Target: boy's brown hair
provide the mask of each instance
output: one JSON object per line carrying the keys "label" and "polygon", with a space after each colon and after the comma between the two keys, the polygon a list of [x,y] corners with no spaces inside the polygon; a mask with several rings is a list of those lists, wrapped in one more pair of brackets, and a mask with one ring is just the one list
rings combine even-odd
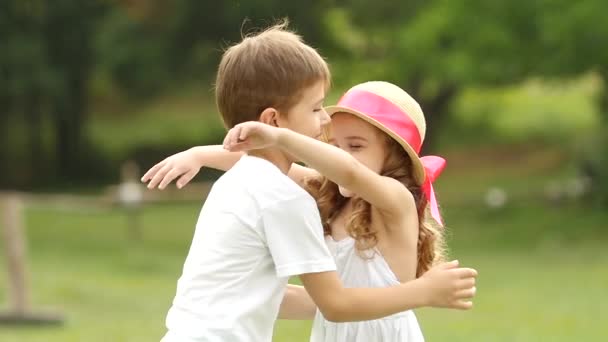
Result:
{"label": "boy's brown hair", "polygon": [[254,35],[246,37],[239,43],[228,48],[223,55],[218,69],[216,81],[216,102],[226,127],[231,128],[240,123],[248,121],[257,121],[262,111],[267,108],[271,107],[285,113],[301,99],[302,91],[320,81],[329,86],[330,74],[327,64],[317,51],[303,42],[300,36],[287,30],[287,20]]}

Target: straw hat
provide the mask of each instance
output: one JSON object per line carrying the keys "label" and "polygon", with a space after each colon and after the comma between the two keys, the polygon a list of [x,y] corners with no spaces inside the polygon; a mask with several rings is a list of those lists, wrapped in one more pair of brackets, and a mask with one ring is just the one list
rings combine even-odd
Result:
{"label": "straw hat", "polygon": [[409,94],[399,87],[391,83],[380,81],[371,81],[354,86],[345,93],[336,106],[326,107],[327,113],[331,116],[336,113],[343,112],[351,114],[371,124],[389,135],[401,145],[412,160],[414,177],[419,186],[425,182],[425,169],[419,155],[426,132],[426,122],[421,107]]}

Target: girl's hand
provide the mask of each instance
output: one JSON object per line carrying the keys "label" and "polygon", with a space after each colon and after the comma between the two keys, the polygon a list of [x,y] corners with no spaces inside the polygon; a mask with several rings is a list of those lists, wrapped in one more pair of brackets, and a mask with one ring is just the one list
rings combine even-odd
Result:
{"label": "girl's hand", "polygon": [[425,283],[423,287],[426,291],[425,302],[428,306],[466,310],[471,309],[473,305],[472,300],[476,293],[476,285],[477,271],[469,268],[462,268],[458,267],[458,261],[450,261],[452,262],[442,263],[432,268],[419,278]]}
{"label": "girl's hand", "polygon": [[232,152],[245,151],[249,150],[266,148],[277,144],[281,130],[280,128],[258,122],[247,122],[236,125],[228,132],[224,140],[224,148]]}
{"label": "girl's hand", "polygon": [[180,177],[176,184],[177,188],[181,188],[187,184],[200,170],[203,165],[200,162],[196,157],[196,152],[192,149],[190,149],[170,156],[155,165],[147,171],[145,175],[141,179],[142,182],[149,182],[147,187],[150,189],[157,187],[162,190],[169,184],[178,177]]}

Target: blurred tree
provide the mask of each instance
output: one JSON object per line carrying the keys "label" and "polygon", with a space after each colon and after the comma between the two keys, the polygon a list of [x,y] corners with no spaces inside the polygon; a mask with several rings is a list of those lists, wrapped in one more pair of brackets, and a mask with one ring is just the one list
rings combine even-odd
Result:
{"label": "blurred tree", "polygon": [[[43,20],[44,2],[34,0],[21,2],[13,1],[4,2],[0,22],[0,35],[4,44],[3,53],[0,59],[0,71],[3,86],[0,92],[3,111],[0,127],[4,129],[0,135],[2,135],[1,164],[8,169],[2,170],[11,180],[11,174],[8,168],[9,164],[14,171],[15,161],[8,156],[18,153],[28,152],[29,159],[24,161],[30,170],[38,170],[44,158],[43,147],[43,115],[42,111],[45,93],[49,88],[45,58],[44,44],[41,38]],[[27,138],[23,147],[14,140],[9,137],[17,135],[9,129],[10,123],[23,122],[25,129],[23,133]]]}
{"label": "blurred tree", "polygon": [[[347,53],[341,57],[349,60],[349,55],[354,53],[360,55],[353,69],[362,75],[358,77],[384,79],[400,85],[419,101],[425,112],[429,128],[424,150],[433,150],[434,134],[440,131],[440,124],[444,121],[452,101],[467,85],[508,83],[521,80],[531,68],[533,56],[522,54],[521,50],[535,34],[533,11],[529,2],[521,1],[508,2],[498,1],[471,2],[435,1],[396,2],[385,0],[377,1],[375,6],[367,9],[364,1],[353,0],[342,2],[347,10],[348,28],[361,37],[345,49]],[[349,40],[340,40],[337,34],[336,44],[348,44]]]}
{"label": "blurred tree", "polygon": [[335,1],[336,7],[328,11],[327,23],[335,45],[340,46],[342,53],[331,59],[338,66],[337,77],[350,82],[373,78],[388,80],[400,85],[418,99],[425,111],[430,129],[425,149],[433,149],[434,135],[448,113],[450,104],[463,88],[472,85],[498,85],[517,82],[534,75],[553,77],[569,77],[593,70],[599,71],[608,82],[604,71],[608,62],[608,45],[602,43],[608,40],[608,26],[603,24],[602,16],[608,9],[608,2],[598,0],[581,2],[557,1],[526,1],[476,0],[450,1],[446,0],[397,2],[388,0],[377,0],[372,7],[367,1],[355,0]]}
{"label": "blurred tree", "polygon": [[99,56],[101,71],[109,74],[114,82],[131,96],[144,98],[184,80],[208,82],[213,77],[224,47],[240,40],[242,34],[246,34],[253,28],[266,27],[285,17],[290,17],[291,25],[309,41],[317,42],[323,40],[324,30],[318,23],[329,0],[318,0],[306,2],[288,2],[276,0],[254,1],[145,0],[136,2],[128,1],[120,1],[117,6],[105,19],[99,31],[96,45]]}
{"label": "blurred tree", "polygon": [[[3,166],[9,166],[17,172],[1,181],[11,185],[28,184],[52,175],[60,175],[64,179],[70,179],[78,175],[81,168],[81,158],[84,144],[83,129],[86,118],[89,77],[93,66],[93,57],[90,43],[97,17],[102,13],[102,2],[83,2],[75,0],[57,0],[51,5],[44,0],[3,1],[0,17],[0,36],[4,45],[0,59],[0,73],[3,85],[0,94],[3,110],[0,127],[5,129],[19,127],[26,138],[23,145],[20,132],[1,134],[7,148],[2,149]],[[49,150],[45,146],[45,122],[52,123],[51,133],[53,145]],[[44,157],[53,152],[55,156],[56,171],[49,168],[50,162]],[[24,165],[18,165],[24,155],[28,156]]]}
{"label": "blurred tree", "polygon": [[[240,1],[158,0],[122,1],[98,1],[58,0],[51,3],[43,0],[5,0],[0,3],[0,77],[3,85],[0,89],[0,172],[10,163],[8,129],[10,121],[26,122],[28,164],[30,170],[41,170],[55,163],[55,173],[68,180],[90,175],[81,173],[90,150],[83,132],[87,119],[90,78],[94,75],[106,77],[127,96],[146,98],[186,81],[202,81],[207,85],[212,77],[223,47],[240,39],[241,29],[245,34],[255,27],[263,27],[282,17],[289,17],[293,27],[310,43],[328,57],[338,86],[345,88],[363,80],[383,79],[400,85],[418,99],[428,117],[429,133],[425,147],[430,150],[454,99],[466,87],[516,83],[535,75],[568,78],[594,69],[608,83],[608,26],[603,23],[603,15],[608,9],[608,2],[600,0],[577,2],[562,0],[515,0],[409,1],[317,0],[306,2],[288,2],[276,0]],[[600,100],[606,123],[608,121],[608,87],[604,87]]]}
{"label": "blurred tree", "polygon": [[80,164],[86,142],[83,135],[83,128],[86,121],[88,109],[88,88],[94,61],[92,42],[98,17],[102,11],[98,4],[94,2],[71,0],[58,0],[46,8],[46,18],[43,29],[49,68],[52,74],[54,86],[50,98],[50,110],[54,124],[56,147],[56,155],[59,174],[68,179],[76,177],[80,174]]}
{"label": "blurred tree", "polygon": [[[9,120],[12,114],[12,94],[11,90],[12,76],[10,72],[9,62],[9,53],[0,53],[0,84],[3,84],[0,87],[0,174],[8,175],[8,138]],[[13,28],[10,21],[13,9],[10,3],[0,3],[0,51],[10,51],[9,40],[10,32]]]}

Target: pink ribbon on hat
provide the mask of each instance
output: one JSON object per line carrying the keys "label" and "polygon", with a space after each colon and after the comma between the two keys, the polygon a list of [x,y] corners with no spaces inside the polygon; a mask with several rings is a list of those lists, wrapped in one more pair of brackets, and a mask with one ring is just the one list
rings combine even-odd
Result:
{"label": "pink ribbon on hat", "polygon": [[[359,89],[353,89],[344,94],[336,106],[346,107],[357,111],[373,119],[405,140],[416,153],[419,153],[422,145],[422,141],[419,130],[411,118],[400,108],[390,101],[383,97],[367,91]],[[436,156],[426,156],[420,158],[425,171],[425,180],[422,186],[423,193],[429,202],[431,210],[431,216],[443,227],[443,222],[439,210],[439,208],[432,184],[444,169],[446,164],[446,159]]]}
{"label": "pink ribbon on hat", "polygon": [[336,105],[353,109],[375,120],[398,135],[405,140],[416,153],[419,153],[422,145],[422,139],[419,131],[415,123],[400,108],[390,101],[380,96],[365,90],[357,89],[353,89],[344,94]]}
{"label": "pink ribbon on hat", "polygon": [[438,204],[432,184],[435,181],[446,166],[446,161],[444,158],[437,156],[425,156],[420,158],[425,170],[425,180],[422,186],[422,190],[428,201],[431,209],[431,216],[443,227],[443,223]]}

